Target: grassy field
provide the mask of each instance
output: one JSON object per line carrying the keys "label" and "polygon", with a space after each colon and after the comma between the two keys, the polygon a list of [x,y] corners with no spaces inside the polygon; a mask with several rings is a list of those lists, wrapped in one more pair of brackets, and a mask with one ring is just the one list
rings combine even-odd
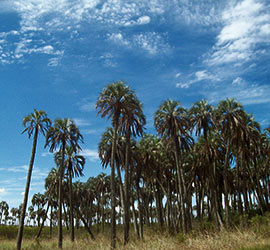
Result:
{"label": "grassy field", "polygon": [[[145,228],[145,236],[143,240],[136,239],[134,232],[131,232],[131,238],[130,243],[126,246],[123,245],[122,234],[122,230],[118,228],[118,232],[117,249],[138,250],[175,250],[179,249],[188,250],[227,250],[231,249],[242,250],[263,250],[270,249],[270,227],[267,223],[257,224],[258,225],[253,225],[248,229],[242,231],[236,228],[228,232],[227,231],[215,232],[212,230],[195,230],[185,236],[178,234],[172,235],[166,230],[161,231],[155,228]],[[63,249],[72,250],[100,249],[109,250],[110,242],[109,228],[108,227],[104,235],[95,233],[96,239],[95,241],[91,240],[87,233],[82,229],[76,231],[76,240],[72,245],[67,230],[64,233]],[[41,238],[38,241],[34,239],[38,229],[33,227],[26,227],[25,230],[22,249],[45,249],[57,249],[57,229],[54,229],[52,238],[49,237],[49,228],[45,228]],[[0,226],[0,249],[14,249],[16,242],[17,226]]]}

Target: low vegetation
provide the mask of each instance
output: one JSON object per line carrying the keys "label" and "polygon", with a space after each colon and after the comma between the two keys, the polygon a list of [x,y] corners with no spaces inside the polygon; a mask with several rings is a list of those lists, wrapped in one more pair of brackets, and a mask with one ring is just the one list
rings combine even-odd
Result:
{"label": "low vegetation", "polygon": [[[153,225],[145,230],[144,239],[139,241],[131,229],[131,237],[129,242],[126,246],[123,239],[117,238],[118,249],[123,250],[178,250],[256,250],[270,250],[270,217],[266,216],[257,216],[249,220],[249,227],[243,229],[235,228],[228,231],[224,230],[215,233],[214,226],[208,222],[198,225],[198,228],[193,230],[185,235],[180,233],[176,234],[172,234],[166,227],[161,231],[157,225]],[[69,238],[69,233],[66,228],[63,228],[63,250],[85,250],[89,249],[104,250],[110,250],[110,228],[106,224],[104,234],[100,233],[95,234],[97,239],[92,240],[84,229],[80,228],[75,230],[76,239],[73,243]],[[25,227],[24,237],[22,245],[22,249],[29,250],[42,249],[46,250],[51,249],[56,249],[58,245],[57,238],[57,232],[56,227],[53,231],[53,236],[50,238],[49,228],[45,226],[40,240],[34,239],[38,232],[38,227],[30,227]],[[0,249],[13,250],[15,246],[18,226],[6,226],[2,225],[0,228]],[[122,235],[123,231],[123,226],[117,226],[117,229]],[[96,232],[97,228],[93,227],[93,231]]]}

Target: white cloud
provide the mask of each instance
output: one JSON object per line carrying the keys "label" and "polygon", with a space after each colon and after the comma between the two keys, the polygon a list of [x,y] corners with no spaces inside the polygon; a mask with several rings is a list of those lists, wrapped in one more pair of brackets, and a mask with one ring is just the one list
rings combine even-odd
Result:
{"label": "white cloud", "polygon": [[159,34],[155,32],[144,32],[146,33],[141,33],[133,35],[131,38],[125,38],[122,33],[113,33],[108,35],[108,39],[115,43],[115,44],[129,48],[135,49],[139,48],[144,50],[148,52],[149,54],[154,55],[159,53],[163,53],[169,51],[170,47],[165,41],[165,39]]}
{"label": "white cloud", "polygon": [[141,25],[150,23],[151,19],[149,16],[142,16],[138,18],[137,23],[138,24],[140,24]]}
{"label": "white cloud", "polygon": [[113,33],[108,35],[108,39],[114,42],[115,44],[120,45],[128,46],[130,45],[129,41],[126,40],[121,33]]}
{"label": "white cloud", "polygon": [[76,118],[73,119],[73,120],[75,124],[79,127],[91,126],[90,125],[92,124],[90,122],[84,119]]}
{"label": "white cloud", "polygon": [[186,89],[190,87],[190,84],[188,83],[176,83],[176,88],[182,88]]}
{"label": "white cloud", "polygon": [[133,46],[137,46],[148,52],[150,54],[154,55],[160,53],[165,53],[170,50],[170,48],[169,44],[166,43],[164,38],[159,34],[155,32],[148,32],[139,34],[133,36]]}
{"label": "white cloud", "polygon": [[213,89],[210,90],[210,89],[202,91],[203,95],[212,103],[216,103],[223,99],[230,98],[234,98],[242,104],[244,105],[259,104],[266,103],[270,103],[270,97],[268,93],[270,93],[270,87],[269,85],[265,85],[251,84],[245,81],[239,77],[235,79],[232,83],[227,85],[223,84],[219,86],[217,86]]}
{"label": "white cloud", "polygon": [[237,77],[237,78],[233,80],[232,85],[236,85],[241,86],[239,85],[244,85],[244,81],[241,77]]}
{"label": "white cloud", "polygon": [[210,73],[205,70],[201,71],[197,71],[195,74],[196,79],[193,82],[201,81],[204,80],[219,81],[219,78],[216,76]]}
{"label": "white cloud", "polygon": [[81,153],[81,155],[85,156],[86,157],[91,161],[95,161],[99,160],[98,152],[96,150],[88,149],[83,149]]}
{"label": "white cloud", "polygon": [[48,66],[53,67],[55,67],[59,65],[60,58],[56,57],[49,59],[48,64]]}
{"label": "white cloud", "polygon": [[49,152],[48,152],[45,152],[41,153],[42,158],[43,157],[52,156],[54,154]]}
{"label": "white cloud", "polygon": [[24,166],[20,166],[8,167],[7,170],[8,171],[16,173],[20,173],[18,172],[24,173],[28,171],[28,166],[26,165],[22,165]]}
{"label": "white cloud", "polygon": [[98,129],[83,129],[82,132],[84,134],[96,134],[101,131]]}
{"label": "white cloud", "polygon": [[78,105],[80,110],[84,112],[90,112],[95,110],[95,102],[91,101],[90,102],[87,98],[85,99],[84,99],[80,102],[76,104]]}
{"label": "white cloud", "polygon": [[6,189],[4,188],[0,188],[0,195],[3,196],[1,195],[6,195],[7,193]]}
{"label": "white cloud", "polygon": [[268,35],[266,36],[270,35],[270,24],[264,24],[260,29],[261,34],[264,35]]}
{"label": "white cloud", "polygon": [[219,77],[211,73],[206,70],[201,70],[203,71],[198,71],[194,73],[190,76],[187,78],[192,78],[184,82],[176,83],[176,87],[179,88],[183,88],[187,89],[188,88],[195,83],[208,80],[206,81],[216,82],[220,81]]}
{"label": "white cloud", "polygon": [[257,46],[264,43],[270,43],[270,33],[269,29],[270,25],[270,17],[269,8],[263,5],[263,3],[255,0],[244,0],[224,10],[222,17],[223,27],[218,35],[216,44],[213,48],[212,55],[205,61],[212,65],[217,65],[217,64],[246,62],[252,59],[256,55],[255,51],[259,50]]}

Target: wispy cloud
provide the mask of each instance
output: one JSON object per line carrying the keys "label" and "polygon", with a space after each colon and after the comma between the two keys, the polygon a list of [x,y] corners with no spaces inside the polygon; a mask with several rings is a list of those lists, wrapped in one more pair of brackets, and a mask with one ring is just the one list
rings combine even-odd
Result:
{"label": "wispy cloud", "polygon": [[81,153],[83,156],[88,157],[86,158],[90,160],[88,161],[97,161],[99,160],[98,153],[96,150],[90,149],[83,149]]}
{"label": "wispy cloud", "polygon": [[212,89],[206,89],[202,91],[205,97],[212,103],[216,103],[223,99],[230,98],[234,98],[242,104],[245,105],[257,104],[270,103],[270,97],[268,93],[270,93],[270,87],[268,84],[262,85],[250,83],[239,77],[235,78],[230,84],[223,84],[216,87]]}
{"label": "wispy cloud", "polygon": [[7,192],[5,188],[0,188],[0,194],[1,196],[7,194]]}
{"label": "wispy cloud", "polygon": [[79,118],[74,118],[73,120],[75,124],[79,127],[91,126],[90,125],[92,124],[87,120]]}
{"label": "wispy cloud", "polygon": [[270,13],[269,9],[264,5],[263,1],[249,0],[245,0],[232,5],[230,8],[224,10],[222,16],[223,27],[217,37],[217,42],[213,48],[212,53],[206,62],[212,65],[231,63],[243,63],[249,61],[261,52],[259,46],[261,44],[266,43],[270,44],[270,17],[269,19]]}
{"label": "wispy cloud", "polygon": [[77,105],[78,105],[80,110],[84,112],[90,112],[95,110],[95,102],[92,101],[94,100],[87,98],[82,99],[79,103],[78,101]]}
{"label": "wispy cloud", "polygon": [[[187,76],[184,82],[180,82],[176,83],[176,87],[178,88],[182,88],[186,89],[190,87],[195,83],[200,82],[206,81],[209,82],[216,82],[220,81],[220,78],[216,75],[207,71],[208,70],[200,70],[202,71],[197,71],[189,76]],[[176,77],[174,78],[179,78],[180,75]]]}
{"label": "wispy cloud", "polygon": [[23,173],[27,172],[28,168],[28,166],[26,165],[21,165],[23,166],[18,166],[8,167],[6,170],[10,172],[19,173]]}
{"label": "wispy cloud", "polygon": [[127,48],[134,49],[141,49],[147,52],[152,55],[154,55],[160,53],[165,53],[169,51],[170,50],[170,46],[162,35],[156,32],[145,32],[143,33],[135,34],[130,37],[126,36],[126,37],[121,33],[116,33],[108,34],[108,39],[117,45],[123,46]]}

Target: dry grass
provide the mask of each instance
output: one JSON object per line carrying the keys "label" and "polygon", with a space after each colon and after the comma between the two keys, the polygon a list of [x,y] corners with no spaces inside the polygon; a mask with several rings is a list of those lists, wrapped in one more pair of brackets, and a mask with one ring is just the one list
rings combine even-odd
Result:
{"label": "dry grass", "polygon": [[[133,232],[132,234],[130,242],[127,246],[123,246],[122,233],[118,231],[118,236],[122,238],[117,238],[117,249],[124,250],[205,250],[265,250],[270,249],[270,238],[269,234],[263,234],[252,231],[246,230],[243,232],[236,230],[230,232],[224,231],[216,233],[198,233],[194,232],[184,237],[181,235],[172,235],[167,232],[161,232],[154,229],[146,229],[144,240],[137,240]],[[70,242],[68,235],[65,235],[63,243],[63,250],[85,250],[89,249],[98,250],[110,250],[110,239],[108,231],[105,236],[98,234],[95,241],[92,241],[84,231],[79,233],[77,232],[78,239],[73,243]],[[23,249],[32,250],[39,249],[43,250],[52,249],[57,249],[57,237],[56,235],[51,239],[45,238],[38,241],[29,239],[23,239]],[[0,240],[0,250],[4,249],[7,250],[15,248],[16,241],[14,238],[9,240]]]}

